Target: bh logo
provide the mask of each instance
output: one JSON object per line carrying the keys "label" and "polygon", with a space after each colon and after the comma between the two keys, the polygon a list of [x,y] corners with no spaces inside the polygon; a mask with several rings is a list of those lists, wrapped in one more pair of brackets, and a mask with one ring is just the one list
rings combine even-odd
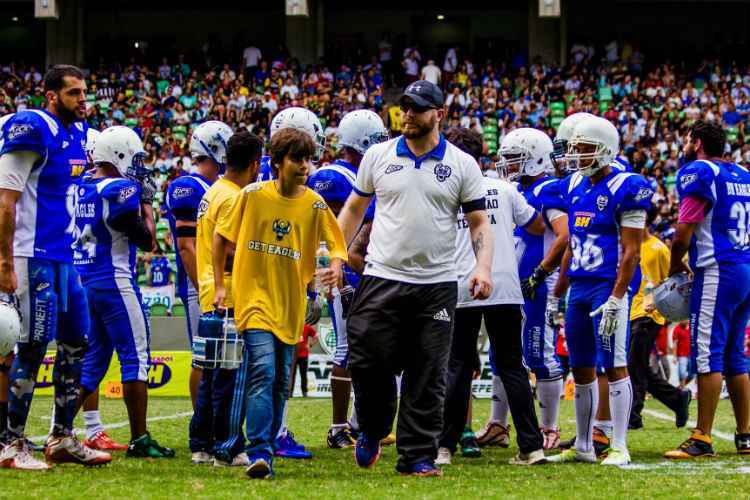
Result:
{"label": "bh logo", "polygon": [[148,379],[148,389],[154,389],[162,387],[169,383],[172,376],[171,369],[167,363],[161,360],[152,359],[152,362],[149,370]]}
{"label": "bh logo", "polygon": [[37,376],[35,387],[38,388],[42,388],[51,387],[53,384],[53,372],[55,360],[55,355],[51,356],[45,356],[39,369]]}

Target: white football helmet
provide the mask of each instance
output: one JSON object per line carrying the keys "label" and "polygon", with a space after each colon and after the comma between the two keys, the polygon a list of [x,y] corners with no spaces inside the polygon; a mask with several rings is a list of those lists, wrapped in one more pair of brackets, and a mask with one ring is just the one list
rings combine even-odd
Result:
{"label": "white football helmet", "polygon": [[532,128],[518,128],[507,134],[502,141],[498,153],[499,161],[495,164],[500,176],[512,181],[522,176],[535,176],[553,171],[551,156],[553,149],[552,142],[545,132]]}
{"label": "white football helmet", "polygon": [[222,174],[226,166],[226,158],[227,144],[233,133],[232,129],[226,124],[220,121],[212,120],[203,123],[194,129],[191,136],[189,148],[191,156],[194,160],[201,157],[207,157],[220,167],[220,171]]}
{"label": "white football helmet", "polygon": [[690,299],[692,287],[692,281],[686,273],[680,273],[670,277],[653,290],[653,295],[654,305],[661,315],[671,322],[676,322],[684,320],[689,317],[690,309]]}
{"label": "white football helmet", "polygon": [[583,119],[596,116],[592,114],[584,112],[580,112],[569,115],[559,124],[556,135],[553,142],[553,158],[555,161],[564,160],[567,149],[567,144],[573,134],[576,125]]}
{"label": "white football helmet", "polygon": [[96,139],[99,137],[100,133],[99,131],[93,128],[87,128],[87,136],[85,148],[86,153],[89,164],[93,164],[93,153]]}
{"label": "white football helmet", "polygon": [[271,139],[277,131],[286,128],[294,128],[308,133],[316,144],[317,150],[316,160],[320,158],[325,150],[326,138],[320,121],[314,113],[304,108],[298,107],[291,107],[283,110],[276,114],[271,122],[270,131]]}
{"label": "white football helmet", "polygon": [[[6,356],[13,350],[21,335],[21,316],[16,305],[4,298],[0,300],[0,356]],[[16,297],[12,294],[11,299]]]}
{"label": "white football helmet", "polygon": [[150,169],[143,164],[146,156],[142,141],[132,129],[124,126],[113,126],[102,131],[96,139],[92,156],[94,165],[105,163],[111,164],[125,177],[140,182],[150,174]]}
{"label": "white football helmet", "polygon": [[[619,134],[616,128],[610,121],[599,117],[593,116],[582,119],[575,127],[572,135],[568,142],[568,148],[565,159],[568,169],[572,171],[579,171],[583,175],[588,177],[608,165],[619,152]],[[595,148],[591,151],[579,154],[576,149],[578,145],[589,145]],[[582,166],[583,162],[588,162],[587,166]]]}
{"label": "white football helmet", "polygon": [[388,139],[388,132],[381,118],[375,112],[368,110],[355,110],[344,115],[338,127],[339,145],[351,148],[363,155],[370,146]]}

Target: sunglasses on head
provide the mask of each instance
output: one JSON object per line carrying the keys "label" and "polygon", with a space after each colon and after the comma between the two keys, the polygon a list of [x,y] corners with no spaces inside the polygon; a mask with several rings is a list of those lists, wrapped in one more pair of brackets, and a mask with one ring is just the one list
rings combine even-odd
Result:
{"label": "sunglasses on head", "polygon": [[405,102],[400,104],[400,107],[403,112],[406,113],[411,110],[415,113],[419,114],[435,108],[431,106],[422,106],[412,102]]}

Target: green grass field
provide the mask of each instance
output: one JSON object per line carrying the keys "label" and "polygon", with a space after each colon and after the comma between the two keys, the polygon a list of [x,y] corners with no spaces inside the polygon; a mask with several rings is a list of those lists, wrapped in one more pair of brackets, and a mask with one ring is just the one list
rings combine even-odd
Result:
{"label": "green grass field", "polygon": [[[486,449],[481,459],[454,458],[454,465],[445,467],[443,478],[404,478],[394,472],[396,449],[387,447],[374,470],[360,470],[354,464],[351,450],[330,450],[325,447],[325,436],[330,416],[329,400],[293,399],[290,408],[290,423],[297,436],[316,455],[312,461],[275,460],[276,479],[269,481],[251,481],[244,476],[242,468],[217,468],[191,465],[186,439],[190,407],[188,399],[154,399],[150,405],[151,432],[161,443],[177,449],[177,457],[171,460],[150,461],[126,458],[120,453],[109,466],[91,469],[70,465],[58,466],[49,472],[37,473],[2,470],[0,494],[3,498],[42,498],[236,498],[240,497],[267,498],[569,498],[677,497],[747,498],[750,490],[750,460],[737,457],[729,438],[734,427],[729,403],[722,400],[717,426],[726,438],[714,440],[720,457],[689,463],[672,463],[661,459],[661,452],[678,444],[687,436],[686,431],[675,429],[673,422],[645,415],[646,429],[630,433],[630,447],[634,465],[621,469],[590,465],[548,465],[529,468],[506,464],[517,449]],[[119,441],[127,441],[129,434],[123,401],[102,399],[102,409],[105,424],[116,425],[108,432]],[[28,434],[38,438],[48,429],[51,398],[35,399]],[[573,404],[565,401],[560,418],[564,439],[574,433]],[[475,403],[474,429],[480,428],[489,411],[489,401]],[[667,415],[668,411],[658,403],[648,402],[647,411]]]}

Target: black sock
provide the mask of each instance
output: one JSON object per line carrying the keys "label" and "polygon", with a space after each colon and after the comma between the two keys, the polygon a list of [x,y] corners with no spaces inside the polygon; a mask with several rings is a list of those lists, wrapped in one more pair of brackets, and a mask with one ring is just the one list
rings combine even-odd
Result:
{"label": "black sock", "polygon": [[0,441],[4,442],[6,438],[6,434],[8,421],[8,402],[7,401],[3,402],[0,402]]}

